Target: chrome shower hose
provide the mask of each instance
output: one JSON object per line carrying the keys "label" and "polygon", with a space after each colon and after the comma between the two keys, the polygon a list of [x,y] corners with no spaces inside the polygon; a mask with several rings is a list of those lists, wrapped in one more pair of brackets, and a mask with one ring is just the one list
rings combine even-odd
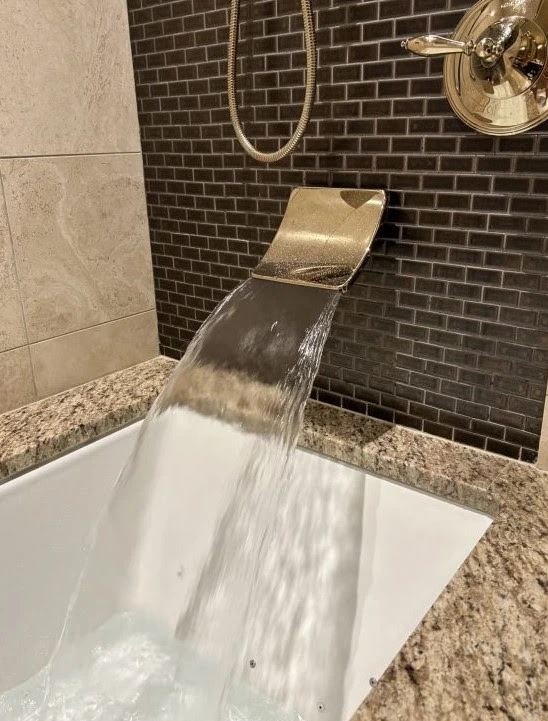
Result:
{"label": "chrome shower hose", "polygon": [[293,151],[302,138],[309,120],[314,99],[316,75],[316,51],[312,13],[310,0],[301,0],[301,6],[303,18],[306,55],[306,83],[305,96],[300,117],[294,132],[289,141],[275,152],[265,153],[256,149],[246,136],[239,118],[236,93],[236,68],[239,22],[239,12],[240,0],[231,0],[229,30],[227,82],[228,88],[228,99],[230,115],[237,139],[246,152],[257,161],[268,163],[279,161]]}

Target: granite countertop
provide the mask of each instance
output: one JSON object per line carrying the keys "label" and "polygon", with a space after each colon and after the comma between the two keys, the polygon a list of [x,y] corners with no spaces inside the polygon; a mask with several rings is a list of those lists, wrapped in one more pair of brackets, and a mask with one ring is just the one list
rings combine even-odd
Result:
{"label": "granite countertop", "polygon": [[109,375],[56,395],[0,415],[0,484],[10,477],[97,438],[144,416],[172,373],[175,363],[171,358],[159,357],[130,368]]}
{"label": "granite countertop", "polygon": [[[355,721],[543,721],[548,715],[548,475],[535,467],[311,401],[307,407],[299,445],[376,473],[465,504],[495,516],[492,525],[387,669],[355,715]],[[172,359],[158,358],[0,416],[0,482],[144,416],[174,368]]]}
{"label": "granite countertop", "polygon": [[548,474],[531,466],[403,428],[382,423],[330,407],[316,405],[308,409],[308,420],[302,433],[305,446],[388,477],[485,510],[495,517],[493,523],[386,671],[357,713],[355,721],[548,721]]}

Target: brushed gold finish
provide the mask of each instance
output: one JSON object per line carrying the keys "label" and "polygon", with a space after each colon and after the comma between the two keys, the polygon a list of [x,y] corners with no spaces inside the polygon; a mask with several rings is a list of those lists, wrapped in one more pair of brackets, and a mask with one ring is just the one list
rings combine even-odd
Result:
{"label": "brushed gold finish", "polygon": [[268,251],[252,274],[256,278],[342,291],[346,289],[359,270],[369,251],[378,229],[386,203],[386,193],[382,190],[315,188],[304,187],[293,189],[282,222]]}
{"label": "brushed gold finish", "polygon": [[548,55],[547,44],[548,22],[548,0],[480,0],[464,17],[458,25],[451,39],[430,35],[417,37],[403,42],[403,46],[416,54],[426,56],[446,54],[444,70],[445,91],[452,108],[461,120],[479,132],[494,135],[514,135],[535,127],[548,119]]}
{"label": "brushed gold finish", "polygon": [[256,160],[264,163],[277,162],[292,152],[301,140],[309,121],[314,100],[316,85],[316,53],[315,38],[311,0],[301,0],[301,7],[303,22],[306,53],[306,81],[305,94],[301,114],[294,132],[289,140],[277,151],[266,153],[256,149],[246,136],[239,118],[236,90],[236,71],[237,49],[239,29],[239,14],[240,0],[231,0],[230,11],[227,68],[227,85],[229,112],[234,130],[238,141],[247,154]]}

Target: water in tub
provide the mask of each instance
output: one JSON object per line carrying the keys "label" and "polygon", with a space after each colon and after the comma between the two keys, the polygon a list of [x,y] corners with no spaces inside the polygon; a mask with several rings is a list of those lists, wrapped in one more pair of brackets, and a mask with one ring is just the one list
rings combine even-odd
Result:
{"label": "water in tub", "polygon": [[[363,484],[304,476],[296,484],[291,459],[303,413],[337,302],[337,293],[251,279],[234,291],[203,325],[145,423],[136,448],[93,531],[88,557],[68,610],[64,630],[48,667],[25,683],[0,695],[1,721],[211,721],[218,719],[340,721],[344,699],[344,681],[356,608],[363,499]],[[214,493],[215,503],[204,502],[204,483]]]}

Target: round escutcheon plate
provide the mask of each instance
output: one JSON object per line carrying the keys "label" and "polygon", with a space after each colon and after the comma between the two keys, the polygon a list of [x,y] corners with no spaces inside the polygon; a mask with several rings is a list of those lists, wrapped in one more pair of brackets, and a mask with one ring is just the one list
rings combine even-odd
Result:
{"label": "round escutcheon plate", "polygon": [[468,54],[448,55],[445,60],[444,72],[445,88],[448,99],[457,116],[471,127],[483,133],[495,135],[513,135],[532,128],[548,119],[548,0],[481,0],[464,17],[454,31],[453,40],[474,43],[479,51]]}

